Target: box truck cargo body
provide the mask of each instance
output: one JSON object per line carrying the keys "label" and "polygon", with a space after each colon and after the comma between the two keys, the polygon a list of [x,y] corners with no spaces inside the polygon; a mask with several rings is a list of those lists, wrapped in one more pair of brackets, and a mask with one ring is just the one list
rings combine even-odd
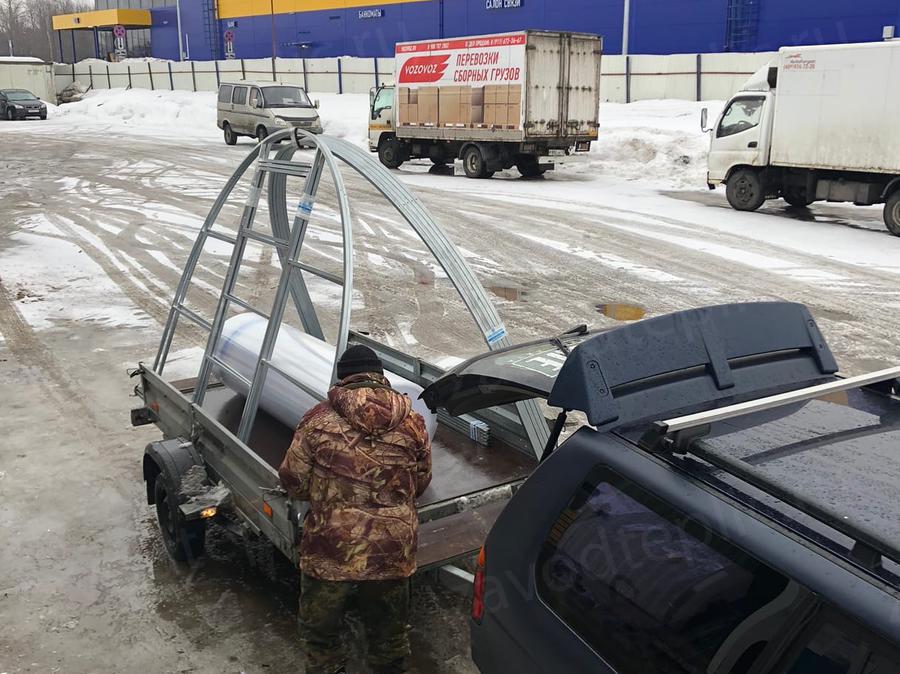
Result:
{"label": "box truck cargo body", "polygon": [[598,133],[601,39],[594,35],[540,31],[526,31],[514,33],[396,44],[395,86],[373,90],[370,114],[370,147],[388,167],[396,168],[409,158],[425,157],[440,165],[460,157],[469,177],[488,177],[498,170],[515,166],[525,175],[539,175],[550,166],[539,162],[552,151],[587,151]]}
{"label": "box truck cargo body", "polygon": [[816,201],[845,201],[863,205],[885,203],[884,220],[892,234],[900,234],[900,48],[900,40],[879,43],[783,48],[774,64],[757,73],[727,105],[714,128],[709,157],[709,187],[725,182],[730,205],[740,210],[756,210],[766,199],[782,197],[793,206],[804,207]]}

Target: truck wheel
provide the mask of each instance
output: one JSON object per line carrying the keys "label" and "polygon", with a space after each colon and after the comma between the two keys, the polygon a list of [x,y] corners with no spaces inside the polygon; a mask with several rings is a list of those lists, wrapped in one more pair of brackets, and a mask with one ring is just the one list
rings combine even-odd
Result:
{"label": "truck wheel", "polygon": [[256,137],[258,142],[262,142],[269,134],[265,126],[259,125],[256,130]]}
{"label": "truck wheel", "polygon": [[541,169],[538,157],[531,156],[529,157],[520,159],[516,162],[516,166],[521,175],[526,178],[532,178],[544,175],[545,170]]}
{"label": "truck wheel", "polygon": [[799,189],[801,190],[794,190],[786,191],[781,197],[791,206],[798,208],[806,208],[814,201],[806,197],[806,190]]}
{"label": "truck wheel", "polygon": [[884,208],[884,221],[890,233],[896,236],[900,236],[900,190],[896,190],[888,199]]}
{"label": "truck wheel", "polygon": [[486,162],[480,148],[474,145],[467,148],[463,156],[463,163],[466,176],[470,178],[475,178],[479,179],[493,177],[494,171],[488,171]]}
{"label": "truck wheel", "polygon": [[755,211],[765,202],[765,194],[759,173],[750,169],[739,169],[728,179],[726,194],[728,202],[735,210],[744,211]]}
{"label": "truck wheel", "polygon": [[159,525],[163,541],[170,556],[177,561],[189,561],[203,555],[205,539],[205,523],[201,520],[186,523],[182,518],[175,496],[166,479],[164,473],[159,473],[156,478],[154,484],[154,497]]}
{"label": "truck wheel", "polygon": [[226,122],[223,126],[223,131],[225,143],[232,146],[236,144],[237,139],[236,135],[228,123]]}
{"label": "truck wheel", "polygon": [[379,158],[382,164],[390,169],[397,169],[404,163],[406,159],[402,143],[396,138],[388,138],[380,144],[378,152]]}

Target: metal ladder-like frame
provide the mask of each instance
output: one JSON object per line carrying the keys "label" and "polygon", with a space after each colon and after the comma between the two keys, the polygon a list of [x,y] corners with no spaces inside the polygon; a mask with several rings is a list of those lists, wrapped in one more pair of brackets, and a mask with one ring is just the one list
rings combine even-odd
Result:
{"label": "metal ladder-like frame", "polygon": [[[245,383],[249,390],[237,434],[242,443],[248,440],[270,369],[318,400],[322,395],[273,364],[272,357],[288,299],[293,301],[305,330],[316,338],[325,339],[303,276],[304,271],[343,287],[335,360],[347,347],[350,337],[353,278],[353,228],[348,194],[337,163],[341,160],[378,189],[406,220],[440,264],[465,303],[490,349],[497,349],[510,345],[505,328],[486,292],[460,253],[417,198],[366,152],[344,140],[288,128],[266,138],[242,162],[219,195],[202,226],[173,299],[153,369],[162,375],[179,319],[186,318],[209,333],[193,396],[193,404],[202,406],[213,368],[221,368]],[[343,237],[343,271],[340,277],[298,261],[322,176],[326,168],[331,175],[338,203]],[[252,380],[241,375],[215,356],[229,308],[232,304],[269,320]],[[283,267],[270,312],[265,312],[234,296],[234,289],[248,240],[274,246]],[[209,238],[221,240],[234,247],[213,320],[209,322],[184,304],[203,246]],[[212,229],[223,207],[237,183],[255,162],[256,167],[235,238]],[[517,410],[533,452],[540,457],[549,435],[548,425],[535,400],[517,403]],[[305,177],[304,191],[291,224],[286,209],[286,177]],[[263,188],[268,177],[267,195],[272,236],[253,229]],[[311,147],[316,151],[311,164],[292,160],[299,147]],[[290,140],[271,157],[275,143],[285,140]],[[337,376],[334,360],[332,382]]]}

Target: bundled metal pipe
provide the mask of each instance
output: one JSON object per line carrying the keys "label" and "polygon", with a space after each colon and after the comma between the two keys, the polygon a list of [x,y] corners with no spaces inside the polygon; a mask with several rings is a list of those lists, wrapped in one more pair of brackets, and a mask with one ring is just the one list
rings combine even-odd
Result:
{"label": "bundled metal pipe", "polygon": [[[260,406],[270,414],[291,428],[295,427],[306,412],[324,399],[330,386],[335,356],[334,346],[283,323],[280,328],[272,358],[273,365],[318,393],[318,400],[274,371],[269,371],[260,399]],[[253,381],[258,357],[268,324],[266,319],[251,313],[245,313],[230,318],[225,323],[215,356],[246,380]],[[437,425],[436,417],[419,398],[422,387],[394,373],[385,372],[393,389],[412,398],[413,408],[424,417],[429,436],[433,438]],[[224,368],[215,367],[214,372],[227,387],[245,396],[249,393],[246,382]]]}

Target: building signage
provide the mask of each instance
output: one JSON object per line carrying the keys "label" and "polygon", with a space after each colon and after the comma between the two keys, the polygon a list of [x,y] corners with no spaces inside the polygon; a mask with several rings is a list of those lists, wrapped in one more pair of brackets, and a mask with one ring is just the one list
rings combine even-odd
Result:
{"label": "building signage", "polygon": [[514,8],[519,8],[523,6],[525,0],[485,0],[487,10],[507,9]]}
{"label": "building signage", "polygon": [[374,9],[364,9],[358,11],[358,17],[360,20],[371,19],[378,19],[383,18],[384,14],[384,10],[380,8]]}

